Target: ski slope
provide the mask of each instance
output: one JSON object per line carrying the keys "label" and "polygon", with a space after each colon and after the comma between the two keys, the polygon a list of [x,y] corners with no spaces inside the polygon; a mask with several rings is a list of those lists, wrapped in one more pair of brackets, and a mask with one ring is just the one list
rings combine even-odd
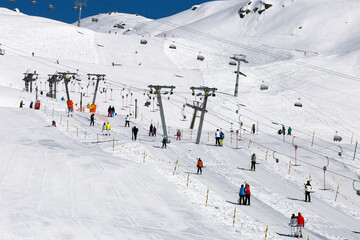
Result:
{"label": "ski slope", "polygon": [[[0,125],[4,136],[1,141],[1,203],[4,207],[1,221],[4,227],[0,235],[4,239],[263,239],[268,226],[267,239],[291,239],[288,225],[291,214],[301,212],[307,222],[304,231],[304,238],[317,239],[358,239],[360,230],[360,204],[352,184],[360,188],[358,160],[353,158],[359,123],[357,90],[359,86],[357,41],[359,32],[352,30],[360,20],[356,13],[360,6],[356,1],[266,1],[272,6],[259,15],[254,9],[265,7],[260,1],[229,1],[210,2],[167,18],[155,20],[120,13],[100,14],[96,23],[91,18],[84,19],[82,28],[47,19],[25,15],[0,8],[0,47],[7,52],[0,56],[0,106],[3,112]],[[194,144],[200,118],[196,118],[194,131],[189,129],[193,109],[183,105],[201,101],[203,97],[190,94],[192,86],[217,87],[216,96],[209,97],[200,144]],[[69,83],[70,95],[76,110],[72,117],[67,115],[63,81],[57,85],[57,100],[44,96],[48,90],[47,75],[66,71],[78,73],[77,80]],[[158,106],[153,94],[149,93],[149,84],[175,85],[174,94],[162,95],[170,144],[165,150],[161,148],[162,128]],[[80,112],[80,91],[83,106],[93,101],[94,81],[87,78],[87,73],[106,74],[105,81],[101,81],[96,100],[98,107],[94,128],[89,126],[89,111]],[[43,94],[37,94],[41,102],[41,110],[28,109],[29,103],[35,100],[35,93],[24,92],[23,73],[36,71],[40,75],[34,84]],[[239,97],[233,97],[236,67],[228,65],[233,53],[245,53],[248,64],[241,63],[241,69],[248,77],[240,76]],[[245,182],[251,185],[251,206],[237,206],[239,186]],[[131,125],[140,128],[138,141],[131,141],[131,128],[124,128],[126,114],[131,114]],[[304,202],[304,183],[310,179],[314,191],[311,204]],[[218,128],[225,132],[224,147],[214,147],[214,131]],[[281,123],[293,128],[293,136],[276,135]],[[249,171],[251,153],[256,153],[258,161],[255,172]],[[204,163],[203,175],[196,175],[196,160],[200,156]],[[103,122],[111,122],[111,136],[104,136],[101,130]],[[147,135],[150,122],[158,128],[157,138]],[[113,118],[106,117],[108,105],[115,106],[117,115]],[[323,166],[327,166],[327,157],[329,162],[326,174],[326,190],[321,190],[324,186]],[[340,143],[331,141],[336,130],[343,139]],[[183,132],[182,141],[176,141],[175,133],[178,128]],[[338,19],[332,18],[339,7],[344,13]],[[249,134],[252,123],[257,124],[257,134]],[[259,91],[262,81],[269,86],[269,91]],[[125,29],[113,29],[118,22],[125,22]],[[239,18],[239,9],[250,10],[243,18]],[[235,132],[239,127],[239,119],[243,124],[240,138]],[[304,108],[293,107],[299,97]],[[198,53],[205,57],[204,61],[196,61]],[[135,98],[138,103],[137,116],[135,120]],[[53,119],[58,123],[56,128],[50,126]],[[21,100],[26,103],[23,109],[18,107]],[[141,38],[149,42],[145,45],[140,43]],[[175,44],[178,48],[170,49],[169,44]],[[143,106],[148,100],[150,107]]]}

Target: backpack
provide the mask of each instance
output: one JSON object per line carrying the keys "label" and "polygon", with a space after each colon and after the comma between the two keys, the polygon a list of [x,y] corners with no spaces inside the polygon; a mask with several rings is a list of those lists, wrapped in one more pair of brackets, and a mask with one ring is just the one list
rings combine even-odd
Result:
{"label": "backpack", "polygon": [[220,139],[224,139],[224,133],[222,132],[220,132]]}
{"label": "backpack", "polygon": [[198,160],[198,162],[197,166],[199,167],[203,167],[203,163],[202,160]]}

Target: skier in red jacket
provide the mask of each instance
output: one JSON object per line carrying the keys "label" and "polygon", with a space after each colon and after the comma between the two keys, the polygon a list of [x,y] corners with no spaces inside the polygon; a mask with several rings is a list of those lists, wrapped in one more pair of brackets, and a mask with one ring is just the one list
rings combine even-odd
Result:
{"label": "skier in red jacket", "polygon": [[246,183],[245,186],[245,204],[243,205],[250,205],[250,196],[251,194],[250,189],[250,185]]}
{"label": "skier in red jacket", "polygon": [[303,217],[299,211],[297,218],[298,226],[297,224],[298,230],[298,237],[302,237],[302,229],[304,226],[305,222]]}

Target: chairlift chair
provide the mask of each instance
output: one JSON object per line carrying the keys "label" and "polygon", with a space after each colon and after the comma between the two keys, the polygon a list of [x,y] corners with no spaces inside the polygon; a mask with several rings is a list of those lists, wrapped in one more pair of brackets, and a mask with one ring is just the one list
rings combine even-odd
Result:
{"label": "chairlift chair", "polygon": [[297,107],[302,107],[302,102],[301,104],[300,99],[299,97],[299,101],[294,103],[294,106]]}
{"label": "chairlift chair", "polygon": [[75,5],[72,9],[72,10],[77,11],[80,9],[76,6]]}
{"label": "chairlift chair", "polygon": [[342,137],[337,134],[338,133],[336,130],[336,134],[335,134],[333,139],[334,141],[338,141],[338,142],[342,141]]}
{"label": "chairlift chair", "polygon": [[234,66],[238,65],[237,64],[235,61],[231,61],[230,60],[229,65]]}
{"label": "chairlift chair", "polygon": [[56,8],[51,4],[49,4],[48,9],[50,10],[54,10]]}
{"label": "chairlift chair", "polygon": [[15,2],[15,0],[9,0],[9,2]]}
{"label": "chairlift chair", "polygon": [[145,45],[146,43],[147,45],[147,40],[143,39],[141,39],[140,43]]}
{"label": "chairlift chair", "polygon": [[37,2],[34,0],[35,1],[31,1],[31,5],[37,5]]}
{"label": "chairlift chair", "polygon": [[169,47],[171,49],[176,49],[176,45],[172,44],[170,44]]}
{"label": "chairlift chair", "polygon": [[1,49],[0,47],[0,55],[5,55],[5,49]]}
{"label": "chairlift chair", "polygon": [[260,90],[268,90],[268,86],[264,84],[264,83],[263,81],[260,87]]}
{"label": "chairlift chair", "polygon": [[197,57],[197,60],[202,61],[204,60],[204,56],[203,56],[199,54]]}

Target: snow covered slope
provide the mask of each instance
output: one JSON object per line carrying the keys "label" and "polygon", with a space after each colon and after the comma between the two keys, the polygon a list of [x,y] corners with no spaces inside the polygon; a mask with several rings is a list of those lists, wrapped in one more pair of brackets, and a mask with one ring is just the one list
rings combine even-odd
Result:
{"label": "snow covered slope", "polygon": [[[360,188],[360,171],[354,151],[360,123],[358,90],[360,86],[358,47],[359,32],[353,29],[360,23],[358,13],[360,6],[357,1],[294,0],[240,1],[229,0],[209,2],[167,18],[155,20],[120,13],[102,14],[85,19],[81,28],[47,19],[24,15],[0,8],[0,48],[5,50],[5,55],[0,55],[0,104],[2,111],[0,126],[5,137],[1,139],[1,194],[0,202],[5,210],[0,220],[5,227],[0,236],[5,239],[37,239],[41,238],[106,239],[263,239],[268,225],[267,239],[290,239],[288,223],[292,213],[302,212],[307,221],[303,235],[312,239],[358,239],[360,230],[359,198],[353,188]],[[63,80],[57,86],[57,100],[45,96],[49,89],[47,76],[61,71],[78,73],[78,81],[72,80],[68,87],[76,110],[72,117],[67,115]],[[216,95],[209,97],[200,144],[195,144],[199,118],[195,118],[195,129],[189,129],[193,111],[187,104],[202,103],[201,91],[191,92],[193,86],[217,87]],[[170,142],[166,150],[161,148],[162,126],[156,96],[149,91],[150,84],[175,86],[174,95],[164,91],[162,98]],[[89,109],[81,112],[80,98],[83,106],[93,101],[95,81],[87,78],[87,73],[106,74],[105,81],[101,81],[96,100],[98,106],[94,128],[89,126]],[[39,72],[39,79],[32,84],[38,87],[41,106],[39,112],[28,108],[29,103],[35,100],[35,93],[24,92],[23,72]],[[228,65],[232,54],[245,54],[248,63],[241,62],[240,71],[248,77],[240,76],[238,97],[233,97],[236,66]],[[251,206],[237,206],[238,188],[245,182],[251,185]],[[140,128],[137,141],[131,141],[131,128],[124,127],[124,118],[131,113],[131,125]],[[304,202],[304,185],[307,180],[311,181],[314,191],[311,204]],[[214,132],[218,128],[225,132],[224,147],[214,147]],[[197,157],[202,157],[205,166],[202,175],[195,174]],[[250,155],[257,154],[256,172],[249,171]],[[277,135],[282,124],[293,129],[292,135]],[[111,136],[103,135],[101,129],[104,122],[112,124]],[[159,129],[157,137],[148,136],[148,128],[151,123]],[[113,118],[107,117],[108,105],[115,106],[117,115]],[[343,139],[341,143],[331,141],[336,130]],[[174,134],[179,128],[183,135],[181,141],[176,141]],[[260,91],[262,82],[269,86],[269,91]],[[257,126],[256,135],[249,132],[253,123]],[[298,108],[293,104],[300,99],[304,107]],[[22,99],[25,103],[25,109],[17,108]],[[52,120],[57,122],[56,129],[49,126]],[[125,22],[124,29],[112,27]],[[238,136],[239,120],[243,123]],[[197,60],[198,55],[204,56],[204,61]]]}

